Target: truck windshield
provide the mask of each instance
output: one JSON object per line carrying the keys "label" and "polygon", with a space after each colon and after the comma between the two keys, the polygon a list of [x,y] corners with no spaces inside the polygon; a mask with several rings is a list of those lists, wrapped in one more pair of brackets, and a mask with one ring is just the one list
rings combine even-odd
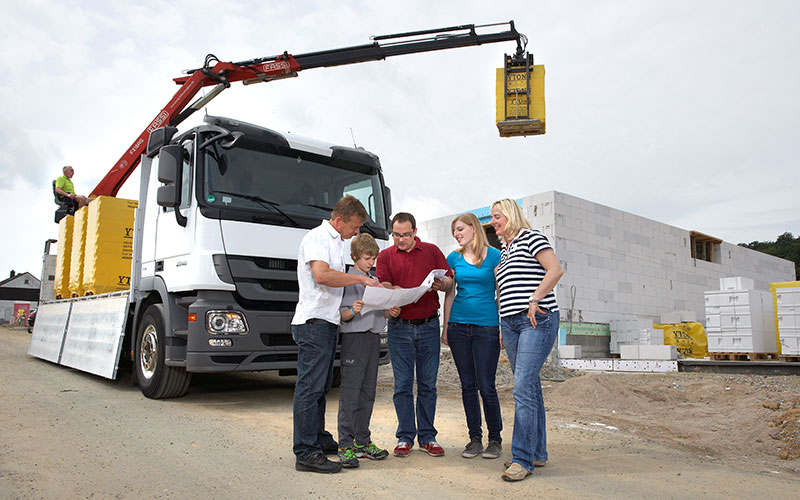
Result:
{"label": "truck windshield", "polygon": [[285,225],[308,228],[316,227],[321,220],[329,218],[332,207],[342,196],[350,194],[359,199],[366,209],[370,218],[361,229],[375,233],[375,237],[387,234],[381,177],[378,170],[357,164],[292,150],[278,152],[238,146],[229,149],[221,148],[215,144],[208,147],[201,156],[203,179],[201,203],[206,214],[218,218]]}

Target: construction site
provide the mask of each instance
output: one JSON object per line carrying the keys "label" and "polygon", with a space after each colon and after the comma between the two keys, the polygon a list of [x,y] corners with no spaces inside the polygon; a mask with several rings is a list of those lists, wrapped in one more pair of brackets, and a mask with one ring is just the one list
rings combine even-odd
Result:
{"label": "construction site", "polygon": [[[795,263],[710,233],[755,234],[756,227],[797,224],[796,209],[785,206],[792,175],[763,177],[775,185],[775,211],[750,199],[748,230],[736,228],[742,212],[716,224],[711,207],[739,203],[731,193],[706,193],[703,173],[665,176],[656,162],[673,153],[665,132],[646,144],[624,144],[637,127],[614,123],[613,112],[597,120],[589,104],[569,116],[559,89],[554,112],[549,100],[553,67],[556,82],[587,81],[536,55],[521,23],[449,24],[369,36],[369,41],[325,44],[321,36],[311,36],[315,51],[274,50],[273,54],[239,61],[209,53],[178,75],[157,71],[169,91],[158,103],[136,102],[148,112],[113,150],[115,162],[80,170],[96,187],[76,190],[70,164],[44,183],[48,231],[35,231],[42,269],[14,272],[0,282],[0,377],[7,381],[0,393],[0,498],[405,498],[423,493],[445,498],[770,498],[795,498],[800,484],[800,284]],[[303,474],[296,452],[297,395],[304,371],[294,320],[303,285],[301,248],[308,234],[328,221],[339,199],[355,198],[367,215],[353,231],[370,234],[381,251],[415,235],[447,255],[463,247],[453,236],[456,216],[475,215],[489,244],[509,259],[511,242],[493,222],[494,199],[506,197],[548,241],[562,271],[553,290],[560,320],[555,343],[540,372],[549,453],[522,485],[506,485],[515,418],[514,351],[502,350],[495,375],[503,422],[502,460],[470,459],[461,451],[468,440],[460,372],[443,335],[434,394],[440,455],[418,450],[379,461],[362,460],[360,470],[335,475]],[[397,392],[389,343],[390,327],[379,334],[377,385],[369,438],[390,449],[400,438],[395,399]],[[558,127],[575,117],[596,124],[598,143],[619,138],[618,148],[633,158],[652,147],[652,164],[635,172],[611,161],[602,173],[594,156],[576,160],[573,138]],[[295,125],[327,123],[348,109],[380,108],[380,118],[330,142],[293,133]],[[320,414],[335,437],[345,358],[337,331]],[[665,193],[702,188],[702,201],[663,223],[648,168]],[[486,50],[496,46],[488,79],[470,88],[471,67],[443,54]],[[258,106],[216,97],[275,86],[274,108],[260,121]],[[323,79],[302,83],[311,69],[328,69],[349,93],[313,95]],[[274,126],[270,121],[297,104],[286,99],[292,84],[315,105]],[[400,211],[421,214],[408,234],[398,234],[392,216]],[[348,80],[346,67],[385,63],[389,69]],[[339,231],[344,268],[357,266],[347,238]],[[399,319],[416,326],[450,315],[441,307],[434,315]],[[540,301],[531,292],[524,305],[533,328]],[[471,113],[489,122],[490,128],[459,128]],[[386,60],[420,60],[420,67],[399,70]],[[376,98],[363,76],[388,82]],[[386,153],[361,146],[362,136],[375,137]],[[563,162],[542,165],[553,148],[564,152]],[[494,270],[495,306],[500,303],[499,264]],[[398,119],[410,101],[417,107],[413,119]],[[721,165],[728,151],[708,140]],[[661,114],[651,121],[660,134],[668,128]],[[482,150],[477,138],[489,135],[496,142]],[[432,99],[421,86],[445,92]],[[738,141],[720,132],[725,148]],[[760,197],[764,186],[747,177]],[[448,296],[432,288],[442,306]],[[656,99],[645,92],[637,105]],[[134,58],[153,57],[140,49]]]}

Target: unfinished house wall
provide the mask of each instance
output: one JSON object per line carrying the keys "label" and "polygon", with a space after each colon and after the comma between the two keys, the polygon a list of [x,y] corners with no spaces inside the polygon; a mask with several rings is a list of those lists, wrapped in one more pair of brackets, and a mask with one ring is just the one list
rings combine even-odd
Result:
{"label": "unfinished house wall", "polygon": [[[794,279],[794,266],[792,262],[721,241],[713,246],[713,263],[692,256],[692,232],[556,191],[550,191],[518,199],[532,225],[544,233],[553,245],[565,273],[556,290],[562,320],[583,323],[609,323],[613,320],[648,318],[657,322],[661,313],[679,310],[695,311],[698,322],[704,322],[704,291],[719,289],[719,277],[744,276],[754,280],[756,289],[769,290],[769,282],[790,281]],[[458,247],[450,233],[450,223],[457,214],[418,223],[418,234],[422,240],[437,244],[445,255]],[[474,212],[483,223],[489,221],[489,207],[470,209],[463,210]]]}
{"label": "unfinished house wall", "polygon": [[[794,265],[789,261],[724,242],[715,246],[714,263],[692,257],[692,235],[689,231],[562,193],[554,192],[556,252],[565,270],[565,275],[557,286],[558,301],[565,320],[606,323],[612,320],[642,317],[658,320],[661,313],[679,310],[695,311],[698,321],[704,322],[704,291],[719,289],[719,277],[744,276],[754,280],[756,289],[769,290],[769,282],[792,280],[794,276]],[[575,290],[573,303],[571,293],[573,285]]]}

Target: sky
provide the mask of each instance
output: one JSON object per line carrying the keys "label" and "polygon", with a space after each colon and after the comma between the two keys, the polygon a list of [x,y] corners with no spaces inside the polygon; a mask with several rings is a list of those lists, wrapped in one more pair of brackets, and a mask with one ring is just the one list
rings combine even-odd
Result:
{"label": "sky", "polygon": [[[0,82],[0,233],[0,279],[12,270],[40,275],[44,240],[57,237],[51,183],[66,165],[73,165],[77,193],[88,194],[178,89],[172,81],[184,69],[200,67],[209,52],[224,61],[238,61],[287,52],[297,54],[370,43],[370,36],[466,24],[487,24],[514,20],[537,64],[545,65],[546,135],[500,139],[495,123],[494,71],[516,47],[510,42],[395,57],[383,61],[300,72],[297,78],[249,86],[235,84],[210,103],[206,112],[343,145],[357,144],[380,156],[395,211],[408,211],[425,220],[489,205],[492,201],[556,190],[688,230],[695,230],[733,243],[772,240],[787,231],[800,236],[798,137],[800,133],[799,1],[686,0],[442,1],[236,1],[186,0],[158,1],[31,0],[3,3],[4,28],[0,35],[5,72]],[[138,175],[133,174],[119,196],[137,198]],[[202,122],[200,111],[182,125],[184,129]]]}

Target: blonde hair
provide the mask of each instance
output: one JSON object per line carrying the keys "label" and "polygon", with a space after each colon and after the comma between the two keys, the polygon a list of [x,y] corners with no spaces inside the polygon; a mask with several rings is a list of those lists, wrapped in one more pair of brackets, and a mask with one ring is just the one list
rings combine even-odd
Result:
{"label": "blonde hair", "polygon": [[[489,245],[487,238],[482,225],[477,217],[472,213],[467,212],[458,216],[451,222],[451,234],[454,233],[456,223],[461,222],[469,226],[473,229],[474,235],[471,244],[472,250],[477,259],[476,267],[480,268],[484,259],[484,253]],[[464,247],[461,247],[454,251],[464,254]]]}
{"label": "blonde hair", "polygon": [[490,208],[499,210],[508,220],[506,227],[506,236],[502,237],[508,242],[514,239],[522,229],[531,229],[531,225],[524,215],[521,208],[517,202],[507,198],[495,201]]}
{"label": "blonde hair", "polygon": [[380,249],[374,238],[370,234],[364,233],[360,233],[353,238],[350,246],[351,256],[354,262],[366,255],[371,256],[378,256]]}

